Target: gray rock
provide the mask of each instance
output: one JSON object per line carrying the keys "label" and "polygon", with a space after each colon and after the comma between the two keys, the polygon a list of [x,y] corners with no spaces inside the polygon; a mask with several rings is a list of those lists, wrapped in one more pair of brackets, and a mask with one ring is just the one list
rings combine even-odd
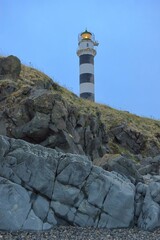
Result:
{"label": "gray rock", "polygon": [[147,185],[140,182],[136,185],[136,192],[137,192],[143,195],[144,197],[146,194],[147,188],[148,186]]}
{"label": "gray rock", "polygon": [[99,215],[101,211],[100,210],[100,209],[89,203],[88,202],[87,200],[83,200],[80,205],[78,209],[79,212],[86,214],[90,217],[94,219],[98,218]]}
{"label": "gray rock", "polygon": [[68,206],[56,201],[52,201],[51,203],[51,207],[54,211],[57,216],[61,216],[60,217],[68,222],[70,222],[72,224],[74,220],[76,211],[77,211],[76,208],[75,208]]}
{"label": "gray rock", "polygon": [[31,208],[30,199],[30,198],[27,192],[24,188],[5,179],[1,177],[0,178],[0,194],[1,198],[0,203],[0,217],[1,215],[0,224],[0,229],[2,230],[13,231],[20,230],[23,226],[23,224],[25,221]]}
{"label": "gray rock", "polygon": [[5,177],[7,179],[11,179],[9,180],[15,182],[13,183],[21,184],[22,182],[21,180],[14,172],[10,167],[10,163],[13,164],[15,163],[13,162],[17,160],[16,159],[11,157],[10,158],[6,157],[7,158],[1,157],[0,160],[0,175],[1,177]]}
{"label": "gray rock", "polygon": [[62,102],[58,101],[57,100],[54,104],[53,109],[52,107],[51,120],[53,124],[54,124],[57,129],[62,130],[66,129],[66,120],[68,116],[68,114],[67,110],[63,104]]}
{"label": "gray rock", "polygon": [[132,223],[134,216],[134,198],[135,190],[134,185],[130,184],[129,184],[124,181],[121,182],[120,175],[118,178],[114,178],[111,182],[111,186],[108,193],[107,193],[103,206],[103,210],[109,215],[109,219],[107,225],[108,228],[114,228],[118,226],[123,227],[129,227]]}
{"label": "gray rock", "polygon": [[[82,214],[84,213],[77,212],[77,213],[74,219],[74,225],[77,225],[83,227],[84,227],[88,226],[87,227],[91,225],[89,224],[90,225],[87,224],[89,220],[89,216],[86,214]],[[92,226],[94,223],[95,222],[92,222]]]}
{"label": "gray rock", "polygon": [[33,210],[36,215],[37,216],[43,221],[44,221],[48,214],[50,201],[49,203],[49,201],[47,201],[47,199],[41,196],[38,196],[35,201],[34,201],[32,206]]}
{"label": "gray rock", "polygon": [[66,156],[66,157],[61,160],[58,167],[57,172],[58,173],[57,180],[62,183],[64,184],[68,184],[76,187],[80,187],[90,173],[92,165],[91,161],[88,160],[87,157],[83,156],[67,155]]}
{"label": "gray rock", "polygon": [[153,177],[152,175],[153,182],[160,182],[160,175],[154,175]]}
{"label": "gray rock", "polygon": [[151,173],[153,169],[152,165],[150,164],[139,168],[138,171],[141,175],[145,175]]}
{"label": "gray rock", "polygon": [[34,210],[31,210],[26,220],[23,225],[23,230],[35,230],[33,231],[43,230],[43,222],[37,217],[33,211]]}
{"label": "gray rock", "polygon": [[111,186],[111,182],[109,178],[106,176],[101,174],[101,175],[96,174],[96,170],[94,169],[93,169],[85,185],[85,191],[88,197],[88,202],[100,208],[101,208],[104,202],[104,200]]}
{"label": "gray rock", "polygon": [[14,129],[16,130],[12,131],[13,136],[17,138],[21,138],[23,139],[27,137],[33,140],[37,141],[37,143],[39,143],[43,141],[46,137],[49,131],[49,126],[50,116],[46,114],[37,112],[36,111],[35,115],[31,121],[24,125],[16,128]]}
{"label": "gray rock", "polygon": [[85,198],[85,192],[84,194],[81,190],[80,192],[76,198],[75,201],[74,205],[77,209],[81,203]]}
{"label": "gray rock", "polygon": [[70,207],[61,203],[57,201],[52,201],[51,203],[51,207],[54,211],[55,213],[63,217],[66,216],[67,216],[68,213],[70,209]]}
{"label": "gray rock", "polygon": [[[130,181],[124,178],[120,175],[118,175],[114,173],[101,172],[101,174],[96,174],[96,172],[98,168],[92,170],[91,174],[86,183],[85,190],[88,196],[88,202],[102,209],[107,214],[106,227],[114,228],[114,227],[118,225],[118,221],[121,227],[129,227],[132,222],[134,215],[134,195],[135,189],[134,185],[130,183]],[[108,221],[108,215],[110,216]]]}
{"label": "gray rock", "polygon": [[158,202],[156,203],[160,204],[160,182],[153,182],[149,184],[149,186],[150,194],[154,202]]}
{"label": "gray rock", "polygon": [[160,155],[155,156],[152,160],[151,163],[156,163],[160,164]]}
{"label": "gray rock", "polygon": [[54,226],[48,223],[46,221],[43,225],[42,230],[45,231],[50,229]]}
{"label": "gray rock", "polygon": [[[146,230],[152,230],[160,225],[160,184],[158,176],[150,177],[146,181],[146,174],[144,177],[146,184],[139,182],[136,187],[131,182],[127,176],[113,171],[109,172],[99,167],[93,166],[91,162],[84,156],[69,154],[58,153],[57,151],[37,145],[30,144],[24,141],[12,139],[0,136],[0,193],[1,197],[0,208],[0,213],[2,217],[0,220],[0,229],[13,231],[20,230],[46,230],[57,225],[76,225],[86,227],[125,228],[132,226],[134,221],[140,227]],[[124,167],[126,162],[125,160],[121,166]],[[136,175],[132,168],[130,172]],[[129,169],[129,164],[125,169]]]}
{"label": "gray rock", "polygon": [[108,215],[107,214],[102,212],[100,216],[100,219],[98,223],[98,227],[101,228],[106,228],[108,221]]}
{"label": "gray rock", "polygon": [[[2,86],[4,87],[0,87],[0,102],[5,100],[8,97],[14,92],[16,91],[16,86],[15,82],[12,82],[14,81],[9,78],[11,77],[7,75],[3,76],[5,75],[0,75],[0,82],[1,80],[1,79],[7,82],[4,83],[6,84]],[[6,129],[3,129],[4,126],[6,128],[4,123],[3,122],[3,118],[1,124],[0,128],[1,126],[2,128],[1,127],[1,132],[0,134],[5,135],[6,135],[6,131],[7,133]]]}
{"label": "gray rock", "polygon": [[6,124],[4,120],[3,119],[2,120],[0,116],[0,135],[4,135],[5,136],[7,132],[6,129]]}
{"label": "gray rock", "polygon": [[114,218],[108,214],[104,213],[102,213],[100,217],[100,219],[98,225],[99,228],[110,228],[108,229],[112,228],[110,229],[115,228],[122,228],[126,227],[126,225],[122,220],[121,223],[118,219]]}
{"label": "gray rock", "polygon": [[0,135],[0,155],[1,157],[8,153],[10,148],[10,145],[7,137],[4,137]]}
{"label": "gray rock", "polygon": [[145,230],[151,231],[158,227],[160,227],[160,208],[159,204],[154,201],[153,201],[152,197],[150,193],[150,189],[148,187],[147,192],[142,206],[142,210],[138,219],[138,227],[139,227]]}
{"label": "gray rock", "polygon": [[115,140],[115,142],[117,142],[121,145],[135,154],[137,154],[141,153],[141,151],[145,146],[145,139],[143,135],[139,132],[130,128],[125,124],[124,124],[114,127],[110,130],[110,134],[112,134]]}
{"label": "gray rock", "polygon": [[74,203],[79,194],[80,190],[78,188],[68,185],[63,185],[57,181],[56,180],[54,187],[54,189],[52,199],[68,205],[74,205]]}
{"label": "gray rock", "polygon": [[50,209],[48,213],[47,220],[49,224],[50,222],[51,226],[53,226],[57,225],[57,221],[55,217],[54,211]]}
{"label": "gray rock", "polygon": [[[25,184],[34,189],[51,198],[52,195],[55,176],[57,165],[57,161],[59,157],[59,155],[53,150],[51,155],[49,150],[44,152],[44,148],[40,146],[31,145],[25,142],[17,140],[17,141],[12,139],[12,146],[10,150],[10,152],[8,156],[14,157],[17,159],[17,163],[13,168],[14,173],[23,181],[25,182]],[[52,153],[53,155],[55,152],[54,159]],[[12,165],[10,167],[12,170]],[[23,158],[21,157],[24,156]]]}
{"label": "gray rock", "polygon": [[70,208],[69,212],[67,214],[67,219],[70,223],[71,221],[71,224],[73,224],[75,216],[76,210],[77,212],[76,208]]}
{"label": "gray rock", "polygon": [[109,171],[114,171],[120,173],[121,175],[125,175],[127,177],[134,183],[139,181],[143,181],[143,179],[141,175],[137,169],[133,161],[133,160],[126,158],[128,157],[119,156],[118,157],[111,159],[108,160],[105,165],[105,169]]}

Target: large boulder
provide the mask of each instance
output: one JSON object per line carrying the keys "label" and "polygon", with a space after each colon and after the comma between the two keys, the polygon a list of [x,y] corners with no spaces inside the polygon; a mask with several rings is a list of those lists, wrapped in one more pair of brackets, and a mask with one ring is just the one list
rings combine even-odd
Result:
{"label": "large boulder", "polygon": [[103,168],[108,171],[114,171],[121,174],[122,175],[126,176],[127,178],[131,180],[134,184],[140,181],[144,181],[143,180],[142,176],[137,169],[135,164],[132,160],[127,157],[119,155],[108,155],[110,156],[109,158],[107,154],[103,156],[102,161],[103,164],[102,165]]}
{"label": "large boulder", "polygon": [[12,182],[6,179],[7,178],[0,177],[0,194],[1,198],[0,203],[0,213],[1,217],[0,222],[0,229],[3,230],[17,230],[23,228],[23,224],[27,218],[31,208],[30,196],[29,192],[24,189],[26,188],[24,188],[18,184]]}
{"label": "large boulder", "polygon": [[0,190],[1,194],[0,215],[3,216],[0,221],[0,229],[7,230],[45,230],[57,225],[75,225],[87,227],[89,226],[110,228],[127,227],[133,225],[134,213],[134,206],[135,186],[125,177],[114,172],[108,172],[99,167],[93,166],[91,161],[85,156],[70,154],[64,154],[48,148],[38,145],[34,145],[21,140],[12,139],[0,136]]}
{"label": "large boulder", "polygon": [[[140,191],[139,190],[139,195],[142,196],[143,194],[143,198],[141,197],[141,202],[139,199],[139,204],[137,205],[139,209],[139,214],[138,213],[137,216],[139,215],[138,219],[138,227],[142,228],[142,229],[151,231],[158,227],[160,227],[160,182],[151,182],[147,188],[145,185],[145,188],[143,187],[144,188],[140,187],[144,190]],[[145,200],[142,201],[142,198],[143,199]]]}
{"label": "large boulder", "polygon": [[152,158],[150,156],[148,164],[145,165],[140,167],[138,170],[140,174],[145,175],[150,174],[155,175],[159,175],[160,173],[160,155],[158,155]]}
{"label": "large boulder", "polygon": [[18,77],[20,73],[21,69],[21,64],[20,60],[15,56],[11,55],[5,58],[0,58],[0,78],[6,77],[5,76],[14,78],[14,79]]}

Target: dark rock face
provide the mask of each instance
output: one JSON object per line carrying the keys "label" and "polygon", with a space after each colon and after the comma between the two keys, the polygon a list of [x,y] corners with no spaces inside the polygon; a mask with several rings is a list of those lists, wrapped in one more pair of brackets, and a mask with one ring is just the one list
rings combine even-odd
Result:
{"label": "dark rock face", "polygon": [[29,142],[33,143],[37,143],[47,147],[53,148],[59,151],[67,153],[72,153],[86,155],[93,159],[101,157],[107,152],[109,151],[107,143],[108,143],[108,138],[105,127],[102,123],[99,116],[94,116],[87,114],[80,114],[78,110],[68,105],[59,95],[55,94],[55,95],[49,91],[45,89],[32,89],[28,96],[23,99],[23,101],[18,104],[16,104],[11,108],[7,109],[5,108],[3,112],[3,120],[5,120],[6,124],[7,135],[14,138],[23,139]]}
{"label": "dark rock face", "polygon": [[112,136],[113,134],[114,140],[114,141],[121,145],[135,154],[139,154],[144,148],[146,143],[144,137],[141,133],[134,131],[126,126],[127,125],[121,125],[111,129],[110,132]]}
{"label": "dark rock face", "polygon": [[[143,180],[142,176],[138,170],[137,169],[133,161],[133,160],[127,158],[127,157],[122,156],[119,156],[111,158],[107,161],[106,162],[104,166],[102,166],[105,170],[110,171],[114,171],[120,173],[120,174],[125,176],[131,180],[131,182],[135,184],[136,183],[140,181],[143,182]],[[102,158],[105,158],[105,154],[104,157]]]}
{"label": "dark rock face", "polygon": [[2,84],[2,87],[0,87],[0,102],[4,100],[5,100],[6,97],[15,91],[16,88],[14,82],[9,82],[9,83],[5,85],[5,88]]}
{"label": "dark rock face", "polygon": [[20,60],[15,56],[11,55],[5,58],[0,58],[0,78],[2,77],[3,79],[6,75],[6,77],[10,77],[14,79],[18,77],[20,73],[21,69],[21,64]]}

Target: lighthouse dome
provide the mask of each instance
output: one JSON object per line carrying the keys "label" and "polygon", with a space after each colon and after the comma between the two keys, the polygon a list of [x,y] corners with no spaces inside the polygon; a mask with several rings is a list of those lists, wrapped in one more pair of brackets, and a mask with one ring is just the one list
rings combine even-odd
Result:
{"label": "lighthouse dome", "polygon": [[81,35],[82,39],[86,40],[90,40],[92,37],[92,33],[91,33],[86,30],[87,31],[82,32]]}

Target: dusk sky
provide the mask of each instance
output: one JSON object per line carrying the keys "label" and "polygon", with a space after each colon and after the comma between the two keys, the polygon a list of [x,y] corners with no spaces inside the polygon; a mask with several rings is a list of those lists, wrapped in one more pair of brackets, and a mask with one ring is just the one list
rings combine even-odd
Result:
{"label": "dusk sky", "polygon": [[95,92],[96,102],[108,105],[119,110],[125,110],[138,115],[158,119],[160,119],[160,0],[83,0],[79,1],[73,0],[0,0],[0,55],[15,55],[21,59],[22,63],[36,68],[42,71],[48,75],[61,85],[67,88],[79,96],[79,60],[76,54],[78,43],[78,34],[86,29],[94,33],[96,39],[99,43],[95,60]]}

